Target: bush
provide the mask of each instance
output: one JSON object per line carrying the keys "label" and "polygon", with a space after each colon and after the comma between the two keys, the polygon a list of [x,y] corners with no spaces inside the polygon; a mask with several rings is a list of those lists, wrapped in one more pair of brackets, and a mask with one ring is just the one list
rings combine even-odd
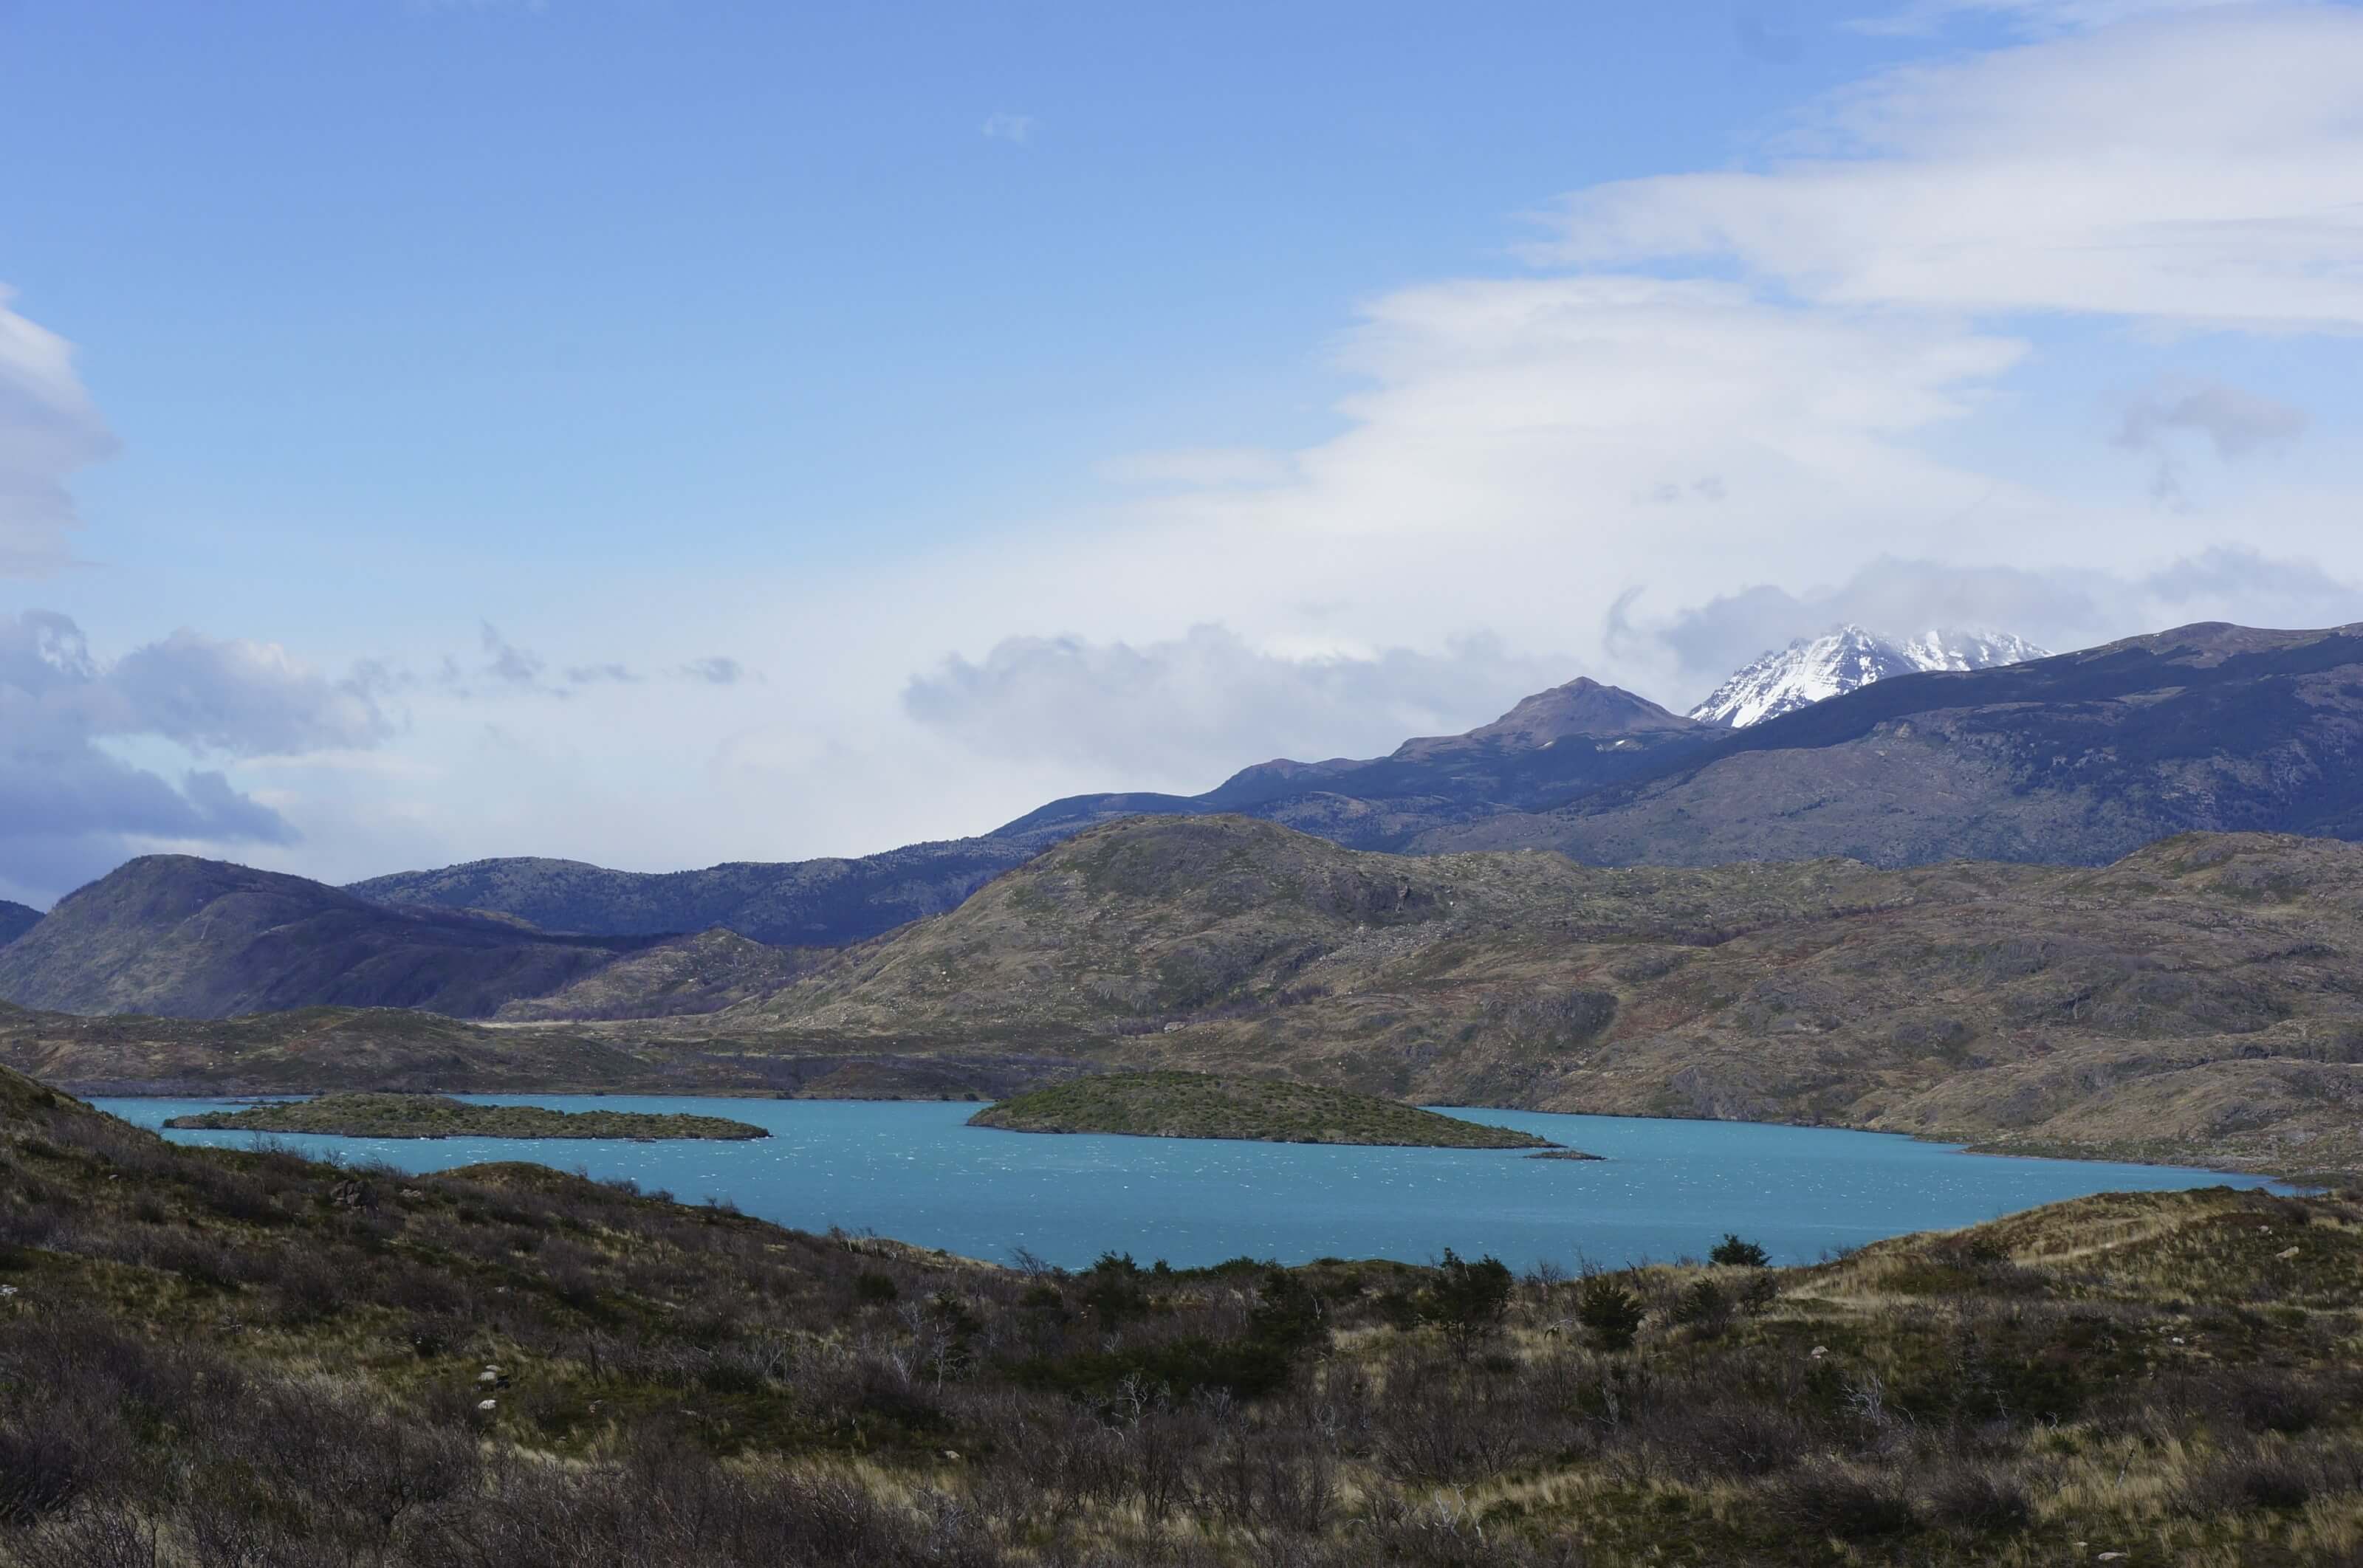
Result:
{"label": "bush", "polygon": [[1249,1315],[1249,1336],[1291,1354],[1328,1342],[1329,1334],[1326,1307],[1315,1291],[1299,1276],[1275,1267],[1267,1275],[1257,1302]]}
{"label": "bush", "polygon": [[859,1274],[854,1280],[854,1294],[858,1300],[866,1303],[890,1303],[899,1298],[899,1288],[893,1278],[880,1272],[865,1270]]}
{"label": "bush", "polygon": [[1716,1265],[1763,1268],[1769,1264],[1769,1253],[1761,1245],[1740,1238],[1735,1233],[1727,1232],[1710,1253],[1710,1261]]}
{"label": "bush", "polygon": [[1447,1248],[1429,1289],[1425,1316],[1439,1326],[1457,1356],[1465,1358],[1476,1341],[1498,1331],[1505,1317],[1514,1281],[1508,1268],[1490,1254],[1471,1264]]}
{"label": "bush", "polygon": [[1694,1282],[1681,1293],[1671,1310],[1671,1318],[1678,1323],[1713,1328],[1723,1326],[1732,1314],[1731,1298],[1712,1280],[1701,1279]]}
{"label": "bush", "polygon": [[1602,1349],[1613,1351],[1629,1350],[1645,1318],[1645,1308],[1635,1293],[1611,1277],[1599,1276],[1586,1282],[1578,1295],[1576,1317]]}
{"label": "bush", "polygon": [[1865,1476],[1832,1467],[1800,1473],[1782,1485],[1776,1493],[1776,1512],[1796,1529],[1814,1536],[1857,1541],[1899,1533],[1912,1529],[1915,1522],[1911,1504],[1895,1482],[1883,1476]]}
{"label": "bush", "polygon": [[1961,1470],[1939,1477],[1930,1490],[1929,1507],[1933,1519],[1947,1529],[1971,1532],[2007,1533],[2025,1529],[2031,1518],[2031,1503],[2025,1490],[2010,1476],[1981,1470]]}
{"label": "bush", "polygon": [[83,1481],[81,1465],[61,1431],[0,1428],[0,1523],[23,1524],[64,1507],[80,1490]]}

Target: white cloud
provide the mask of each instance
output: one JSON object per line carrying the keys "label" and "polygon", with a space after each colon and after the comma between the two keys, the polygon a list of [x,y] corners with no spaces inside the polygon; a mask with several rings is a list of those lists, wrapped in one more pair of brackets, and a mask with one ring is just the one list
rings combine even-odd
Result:
{"label": "white cloud", "polygon": [[1031,142],[1037,126],[1037,117],[1027,115],[996,112],[988,116],[982,125],[982,134],[988,139],[1001,140],[1022,146]]}
{"label": "white cloud", "polygon": [[[183,629],[109,663],[93,656],[77,624],[58,613],[30,610],[0,623],[0,881],[36,897],[56,894],[145,848],[287,845],[298,837],[294,825],[269,804],[239,791],[206,760],[298,755],[376,745],[394,730],[365,682],[332,679],[271,644],[211,639]],[[161,746],[186,766],[128,761],[116,748],[152,752]]]}
{"label": "white cloud", "polygon": [[2210,10],[2224,6],[2258,4],[2258,0],[1921,0],[1896,12],[1857,21],[1856,28],[1866,33],[1907,36],[1931,32],[1950,19],[1966,16],[1997,17],[2025,33],[2036,35],[2089,30],[2155,15]]}
{"label": "white cloud", "polygon": [[1294,476],[1293,460],[1288,453],[1262,447],[1203,447],[1125,454],[1099,464],[1099,475],[1112,483],[1132,487],[1177,490],[1248,488],[1281,483]]}
{"label": "white cloud", "polygon": [[1500,714],[1522,695],[1565,679],[1568,659],[1512,657],[1493,639],[1469,639],[1434,654],[1397,647],[1365,655],[1295,656],[1251,647],[1233,632],[1212,624],[1193,627],[1181,638],[1137,646],[1071,638],[1007,638],[977,663],[954,657],[905,687],[903,706],[920,723],[958,737],[981,753],[1065,760],[1133,787],[1201,790],[1240,766],[1282,755],[1306,759],[1383,754],[1412,734],[1458,732]]}
{"label": "white cloud", "polygon": [[1792,639],[1849,622],[1897,635],[1934,627],[2001,628],[2062,653],[2202,619],[2271,626],[2326,626],[2363,620],[2363,585],[2341,579],[2311,561],[2269,558],[2249,550],[2219,547],[2136,572],[2091,568],[2035,571],[2002,564],[1969,566],[1891,558],[1873,561],[1837,582],[1795,589],[1763,583],[1687,606],[1655,621],[1623,604],[1612,613],[1611,641],[1625,660],[1670,668],[1669,705],[1694,701],[1736,667]]}
{"label": "white cloud", "polygon": [[113,441],[74,372],[67,342],[8,308],[11,292],[0,285],[0,576],[40,576],[67,562],[69,536],[81,525],[65,483],[72,472],[109,454]]}
{"label": "white cloud", "polygon": [[1691,259],[1734,262],[1756,277],[1821,304],[1981,311],[2067,311],[2191,326],[2363,328],[2363,116],[2356,114],[2356,83],[2363,78],[2363,12],[2338,6],[2213,8],[1895,71],[1827,102],[1802,135],[1821,149],[1752,171],[1685,173],[1594,186],[1568,201],[1548,257],[1592,266]]}

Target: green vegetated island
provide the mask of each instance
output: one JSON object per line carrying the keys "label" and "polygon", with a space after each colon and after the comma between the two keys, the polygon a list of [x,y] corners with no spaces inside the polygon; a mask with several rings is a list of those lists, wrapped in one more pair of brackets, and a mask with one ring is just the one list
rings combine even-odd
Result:
{"label": "green vegetated island", "polygon": [[1482,1149],[1552,1149],[1559,1146],[1532,1133],[1454,1118],[1373,1096],[1296,1083],[1174,1071],[1093,1076],[1018,1096],[985,1109],[969,1119],[971,1126],[1035,1132],[1089,1133],[1292,1143]]}
{"label": "green vegetated island", "polygon": [[475,1104],[443,1096],[392,1093],[339,1093],[305,1100],[260,1104],[235,1111],[213,1111],[171,1118],[163,1124],[169,1128],[319,1134],[351,1137],[429,1138],[458,1136],[550,1139],[644,1139],[753,1140],[771,1136],[766,1128],[716,1116],[601,1110],[571,1112],[535,1106]]}

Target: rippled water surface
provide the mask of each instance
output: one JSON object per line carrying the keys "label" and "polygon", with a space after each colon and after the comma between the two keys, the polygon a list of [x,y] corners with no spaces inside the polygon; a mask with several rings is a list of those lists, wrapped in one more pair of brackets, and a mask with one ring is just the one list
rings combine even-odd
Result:
{"label": "rippled water surface", "polygon": [[[1079,1266],[1108,1249],[1193,1266],[1246,1254],[1293,1263],[1325,1255],[1427,1261],[1447,1246],[1525,1266],[1539,1260],[1621,1262],[1702,1253],[1726,1230],[1760,1241],[1784,1264],[1907,1231],[1967,1224],[2039,1204],[2102,1190],[2173,1188],[2258,1179],[2177,1167],[1981,1156],[1896,1136],[1818,1129],[1473,1110],[1458,1115],[1523,1129],[1606,1157],[1597,1163],[1535,1160],[1514,1152],[1384,1149],[1007,1132],[963,1126],[975,1105],[638,1097],[482,1096],[483,1102],[726,1115],[766,1126],[773,1136],[749,1143],[278,1138],[309,1154],[427,1171],[488,1160],[531,1159],[602,1177],[627,1176],[689,1201],[725,1197],[748,1212],[801,1228],[845,1227],[997,1261],[1022,1246],[1056,1264]],[[144,1126],[231,1101],[103,1099],[103,1108]],[[236,1145],[259,1141],[255,1133],[172,1132],[180,1141]]]}

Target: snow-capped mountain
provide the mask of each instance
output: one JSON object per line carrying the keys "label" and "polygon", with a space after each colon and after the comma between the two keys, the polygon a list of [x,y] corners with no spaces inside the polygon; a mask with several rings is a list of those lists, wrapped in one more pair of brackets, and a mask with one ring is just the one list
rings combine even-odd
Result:
{"label": "snow-capped mountain", "polygon": [[1734,674],[1689,713],[1692,719],[1735,728],[1747,726],[1895,675],[1926,670],[1972,670],[2048,657],[2048,652],[2012,635],[1939,628],[1896,639],[1848,624],[1819,637],[1798,639],[1784,649],[1769,652]]}

